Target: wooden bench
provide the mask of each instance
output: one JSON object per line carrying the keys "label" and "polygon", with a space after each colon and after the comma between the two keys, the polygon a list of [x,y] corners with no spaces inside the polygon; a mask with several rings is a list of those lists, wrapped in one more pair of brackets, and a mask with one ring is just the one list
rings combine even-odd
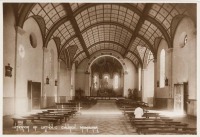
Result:
{"label": "wooden bench", "polygon": [[60,116],[64,117],[65,122],[69,120],[69,116],[70,118],[71,114],[66,113],[68,114],[55,113],[47,112],[49,113],[38,113],[38,114],[50,116]]}
{"label": "wooden bench", "polygon": [[146,134],[144,135],[149,134],[165,134],[163,135],[172,134],[183,134],[196,135],[197,133],[197,131],[193,130],[186,130],[188,131],[180,130],[149,130],[145,129],[147,130],[142,130],[140,134]]}
{"label": "wooden bench", "polygon": [[146,129],[151,130],[155,129],[153,130],[157,129],[162,130],[160,129],[165,130],[171,130],[171,129],[175,130],[182,129],[187,127],[187,125],[182,125],[178,124],[180,125],[172,124],[174,125],[164,124],[152,124],[150,125],[135,125],[136,129],[136,130],[140,135],[143,131],[144,130],[148,130]]}
{"label": "wooden bench", "polygon": [[49,113],[50,112],[68,112],[74,114],[78,111],[77,110],[71,109],[51,109],[46,111]]}
{"label": "wooden bench", "polygon": [[63,114],[70,117],[71,115],[73,117],[76,113],[78,111],[73,110],[75,111],[70,110],[72,111],[64,110],[65,111],[61,110],[63,111],[59,110],[56,110],[48,112],[51,114]]}
{"label": "wooden bench", "polygon": [[77,103],[67,102],[65,103],[56,103],[56,108],[59,109],[63,109],[67,108],[72,109],[76,109],[74,110],[78,109],[78,107]]}
{"label": "wooden bench", "polygon": [[176,124],[181,124],[181,122],[169,121],[155,120],[153,121],[134,121],[130,123],[133,125],[143,125],[156,124],[167,124],[171,125]]}
{"label": "wooden bench", "polygon": [[187,126],[189,125],[184,123],[170,122],[156,121],[158,122],[153,121],[155,122],[133,122],[133,125],[136,126],[140,126],[140,125],[145,127],[152,126],[164,126],[166,125],[169,126],[167,125],[171,126],[175,125],[176,126]]}
{"label": "wooden bench", "polygon": [[143,116],[144,117],[148,118],[152,117],[156,117],[155,118],[159,117],[159,113],[154,113],[146,112],[148,113],[144,113]]}
{"label": "wooden bench", "polygon": [[169,123],[168,121],[168,123],[164,122],[157,122],[151,123],[145,122],[147,123],[134,123],[134,125],[136,128],[138,132],[140,132],[145,129],[172,129],[176,130],[180,129],[185,128],[189,125],[188,124],[182,123],[175,123],[177,122],[171,123],[173,122]]}
{"label": "wooden bench", "polygon": [[[23,125],[26,125],[26,120],[29,120],[25,118],[12,118],[13,120],[13,126],[18,126],[19,121],[21,121]],[[32,120],[32,119],[31,118],[31,120]]]}
{"label": "wooden bench", "polygon": [[13,121],[13,126],[18,126],[19,122],[22,121],[22,125],[27,125],[27,121],[30,120],[33,122],[35,120],[47,121],[49,124],[53,124],[53,126],[59,121],[56,119],[44,118],[40,118],[40,119],[29,116],[26,117],[25,115],[24,117],[18,118],[12,118],[14,122]]}
{"label": "wooden bench", "polygon": [[[124,115],[128,115],[128,117],[134,117],[134,110],[125,110],[123,111]],[[144,110],[144,114],[149,113],[149,111],[148,110]],[[143,115],[143,117],[146,117],[146,115]]]}
{"label": "wooden bench", "polygon": [[62,124],[62,119],[63,121],[64,117],[63,115],[50,115],[46,114],[48,115],[40,114],[33,114],[29,117],[31,117],[35,118],[39,120],[43,118],[52,119],[56,119],[61,122],[59,123]]}
{"label": "wooden bench", "polygon": [[144,122],[142,121],[149,122],[154,122],[158,121],[165,122],[173,122],[173,119],[133,119],[132,118],[131,123],[136,122]]}

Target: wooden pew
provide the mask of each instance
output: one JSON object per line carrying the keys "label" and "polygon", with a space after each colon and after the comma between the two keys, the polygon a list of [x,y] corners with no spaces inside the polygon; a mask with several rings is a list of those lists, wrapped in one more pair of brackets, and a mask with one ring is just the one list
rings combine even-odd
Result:
{"label": "wooden pew", "polygon": [[144,125],[157,124],[162,124],[160,125],[164,124],[168,124],[170,125],[177,124],[181,124],[181,122],[171,121],[155,120],[153,121],[134,121],[130,123],[133,125]]}
{"label": "wooden pew", "polygon": [[139,134],[143,133],[143,130],[176,130],[186,128],[186,126],[182,125],[183,126],[171,125],[145,125],[147,126],[141,125],[136,125],[135,128],[136,126],[136,130]]}
{"label": "wooden pew", "polygon": [[188,126],[188,124],[182,123],[173,122],[169,122],[157,121],[158,122],[155,121],[153,122],[136,122],[132,123],[135,124],[133,125],[137,127],[138,126],[144,126],[144,128],[149,126],[149,127],[153,126],[157,127],[158,126],[166,126],[164,125],[169,126],[174,126],[172,125],[179,126],[186,126],[184,127]]}
{"label": "wooden pew", "polygon": [[79,108],[81,107],[77,105],[81,103],[71,102],[65,102],[63,103],[56,103],[56,106],[57,110],[71,110],[80,111],[81,108]]}
{"label": "wooden pew", "polygon": [[158,116],[159,118],[159,113],[146,112],[148,113],[144,113],[143,116],[144,117],[148,118],[153,117],[157,118]]}
{"label": "wooden pew", "polygon": [[65,103],[56,103],[56,108],[59,109],[65,109],[65,108],[77,110],[78,108],[78,104],[77,103],[67,102]]}
{"label": "wooden pew", "polygon": [[[155,119],[160,118],[159,113],[152,113],[147,111],[143,114],[142,118],[147,118],[145,119],[152,118],[157,118]],[[134,114],[135,113],[128,113],[128,116],[131,122],[131,118],[132,119],[135,117]],[[163,116],[163,118],[164,118],[164,117]]]}
{"label": "wooden pew", "polygon": [[159,118],[155,119],[157,118],[148,118],[150,119],[144,118],[134,118],[130,120],[132,122],[130,123],[135,122],[142,122],[143,121],[148,122],[161,121],[168,122],[172,122],[173,120],[174,119],[169,119],[163,118],[165,119]]}
{"label": "wooden pew", "polygon": [[132,125],[133,126],[135,127],[137,132],[140,134],[192,134],[192,135],[197,133],[196,128],[192,128],[186,127],[189,125],[187,124],[175,121],[173,121],[173,119],[159,115],[159,113],[152,113],[148,112],[144,113],[143,117],[141,118],[135,118],[134,115],[134,111],[125,111],[124,113],[128,114],[130,120]]}
{"label": "wooden pew", "polygon": [[155,130],[151,130],[147,129],[146,130],[142,130],[140,134],[145,134],[143,135],[150,134],[165,134],[163,135],[172,134],[178,134],[178,135],[182,134],[186,135],[187,134],[192,135],[196,135],[197,133],[197,131],[193,130],[157,130],[159,129]]}
{"label": "wooden pew", "polygon": [[38,114],[50,116],[60,116],[64,117],[65,122],[67,122],[69,120],[70,114],[66,114],[54,113],[46,113],[48,114],[44,113],[38,113]]}
{"label": "wooden pew", "polygon": [[42,114],[33,114],[29,117],[31,117],[35,118],[39,120],[43,118],[54,119],[56,119],[61,122],[59,123],[62,124],[62,119],[63,121],[64,117],[63,115],[52,115],[44,114],[46,115]]}
{"label": "wooden pew", "polygon": [[25,115],[24,117],[12,118],[13,120],[13,126],[18,126],[19,122],[22,121],[23,122],[22,125],[27,125],[27,121],[29,120],[34,121],[35,120],[46,121],[50,124],[53,124],[53,126],[57,124],[56,123],[59,121],[57,119],[47,118],[40,118],[40,119],[29,116],[26,117]]}
{"label": "wooden pew", "polygon": [[48,113],[53,114],[62,114],[66,115],[74,117],[72,116],[75,115],[77,111],[75,110],[51,110],[49,111],[48,112]]}

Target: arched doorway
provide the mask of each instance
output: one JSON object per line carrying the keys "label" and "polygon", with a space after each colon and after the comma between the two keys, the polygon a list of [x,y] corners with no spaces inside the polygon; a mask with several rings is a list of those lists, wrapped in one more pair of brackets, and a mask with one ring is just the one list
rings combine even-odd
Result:
{"label": "arched doorway", "polygon": [[90,79],[91,85],[91,91],[90,95],[93,96],[117,97],[121,97],[123,96],[124,82],[124,77],[123,72],[124,74],[123,68],[121,64],[118,60],[113,57],[109,56],[102,56],[94,61],[91,66],[91,81]]}

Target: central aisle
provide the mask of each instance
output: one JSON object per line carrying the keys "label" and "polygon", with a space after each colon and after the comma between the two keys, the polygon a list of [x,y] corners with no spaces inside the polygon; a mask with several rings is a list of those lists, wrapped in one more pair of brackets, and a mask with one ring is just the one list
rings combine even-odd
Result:
{"label": "central aisle", "polygon": [[[118,109],[115,103],[115,100],[98,100],[97,104],[88,109],[82,110],[80,115],[78,114],[73,118],[71,118],[68,122],[67,121],[66,126],[73,126],[77,128],[71,130],[71,134],[69,130],[58,130],[50,131],[52,130],[42,134],[62,134],[81,135],[87,134],[102,135],[137,135],[135,128],[132,127],[128,119],[122,114],[121,110]],[[80,128],[81,126],[92,127],[98,127],[98,133],[95,129],[94,132],[90,129],[91,130],[83,130],[83,133]],[[64,126],[66,124],[61,125]]]}
{"label": "central aisle", "polygon": [[122,111],[120,110],[119,109],[116,105],[115,102],[115,100],[98,100],[97,104],[86,110],[83,109],[81,112],[83,114],[122,114]]}

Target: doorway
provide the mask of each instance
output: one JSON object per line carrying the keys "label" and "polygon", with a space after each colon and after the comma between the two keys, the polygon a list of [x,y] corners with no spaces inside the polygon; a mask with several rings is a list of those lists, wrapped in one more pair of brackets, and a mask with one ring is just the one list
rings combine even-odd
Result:
{"label": "doorway", "polygon": [[188,106],[188,102],[189,98],[188,100],[189,95],[188,90],[188,82],[185,82],[183,83],[184,87],[184,111],[186,115],[187,113]]}
{"label": "doorway", "polygon": [[176,112],[183,113],[184,109],[184,84],[174,84],[174,111]]}
{"label": "doorway", "polygon": [[40,105],[41,89],[41,82],[38,82],[28,81],[28,85],[27,88],[28,86],[28,91],[27,96],[28,94],[28,111],[34,110],[36,109],[40,109]]}

